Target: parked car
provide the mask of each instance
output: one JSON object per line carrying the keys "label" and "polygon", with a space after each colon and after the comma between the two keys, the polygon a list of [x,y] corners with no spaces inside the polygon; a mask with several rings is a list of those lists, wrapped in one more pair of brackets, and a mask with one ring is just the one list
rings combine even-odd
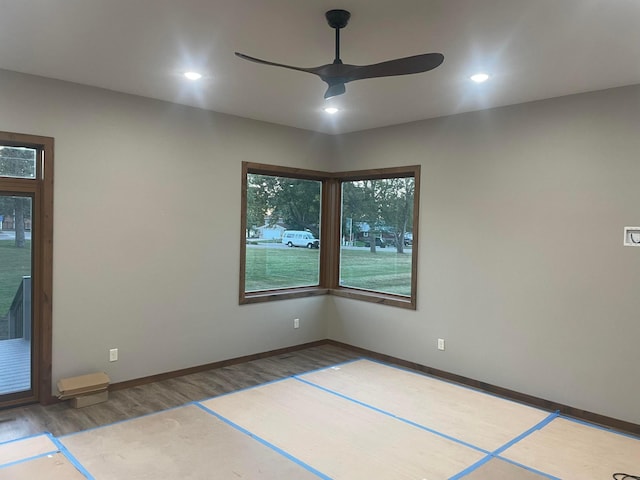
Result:
{"label": "parked car", "polygon": [[404,245],[407,246],[412,246],[413,240],[413,236],[411,232],[407,232],[404,236]]}
{"label": "parked car", "polygon": [[290,247],[305,247],[310,249],[315,248],[319,248],[319,240],[315,238],[311,232],[304,231],[286,230],[283,234],[282,243]]}
{"label": "parked car", "polygon": [[[379,237],[375,238],[375,244],[377,247],[384,248],[386,247],[386,243],[380,238]],[[365,240],[364,245],[366,247],[370,247],[371,245],[370,240],[366,239],[368,240]]]}

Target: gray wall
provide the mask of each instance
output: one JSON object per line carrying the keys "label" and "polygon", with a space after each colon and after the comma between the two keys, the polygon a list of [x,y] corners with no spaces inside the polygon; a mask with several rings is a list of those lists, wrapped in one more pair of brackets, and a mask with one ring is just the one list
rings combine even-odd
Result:
{"label": "gray wall", "polygon": [[[53,379],[104,369],[116,382],[326,338],[330,338],[632,422],[640,423],[638,378],[640,326],[640,248],[622,247],[623,226],[640,224],[638,207],[640,87],[624,88],[332,137],[47,79],[0,71],[0,130],[55,136],[53,356]],[[319,297],[242,306],[237,305],[241,166],[242,160],[325,170],[340,170],[422,164],[418,311],[411,311],[334,297]],[[120,361],[108,363],[108,348],[120,348]],[[445,352],[436,351],[436,338],[447,340]],[[292,329],[292,318],[301,317],[301,329]]]}
{"label": "gray wall", "polygon": [[[258,305],[238,306],[241,161],[248,161],[322,169],[327,155],[326,136],[82,86],[0,71],[0,130],[55,136],[53,323],[53,386],[59,378],[103,369],[117,382],[326,338],[326,300],[322,297]],[[118,347],[120,360],[108,363],[108,349]],[[293,317],[301,318],[300,329],[293,330]]]}
{"label": "gray wall", "polygon": [[[638,368],[640,364],[640,248],[623,247],[623,227],[640,225],[640,87],[628,87],[479,112],[346,135],[333,139],[342,161],[352,169],[415,164],[422,164],[419,246],[418,311],[408,311],[330,297],[329,337],[337,340],[620,419],[640,423]],[[436,350],[437,337],[446,339],[446,351]]]}

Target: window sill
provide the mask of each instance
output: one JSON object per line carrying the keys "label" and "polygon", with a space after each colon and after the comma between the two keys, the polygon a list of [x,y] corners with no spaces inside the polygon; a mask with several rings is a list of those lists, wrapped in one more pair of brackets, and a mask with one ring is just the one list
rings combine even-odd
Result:
{"label": "window sill", "polygon": [[245,293],[239,300],[239,304],[248,304],[298,298],[302,298],[321,295],[325,295],[330,293],[329,289],[321,287],[303,287],[297,288],[279,290],[263,291],[252,293]]}
{"label": "window sill", "polygon": [[252,293],[246,293],[239,301],[240,305],[266,302],[299,298],[303,298],[328,294],[372,303],[408,309],[416,310],[416,305],[410,298],[396,295],[365,291],[349,288],[340,287],[335,289],[330,289],[322,287],[302,287],[298,288],[280,290],[264,291]]}
{"label": "window sill", "polygon": [[416,310],[416,303],[411,298],[397,295],[374,292],[342,287],[339,287],[335,289],[331,289],[329,293],[337,296],[375,303],[385,305],[414,310]]}

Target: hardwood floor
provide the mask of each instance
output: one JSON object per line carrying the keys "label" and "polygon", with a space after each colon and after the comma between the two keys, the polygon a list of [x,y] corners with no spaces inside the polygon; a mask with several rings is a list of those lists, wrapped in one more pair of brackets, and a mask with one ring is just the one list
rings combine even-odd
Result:
{"label": "hardwood floor", "polygon": [[298,374],[360,357],[358,353],[338,346],[327,344],[220,368],[125,389],[110,392],[108,402],[79,409],[72,409],[66,401],[49,406],[33,405],[0,411],[0,442],[43,432],[49,432],[58,436],[128,419],[182,405],[191,401],[208,399],[215,396]]}
{"label": "hardwood floor", "polygon": [[[331,343],[300,346],[293,353],[289,349],[230,361],[218,368],[146,384],[119,383],[109,402],[77,410],[61,404],[46,408],[34,407],[11,410],[18,414],[6,431],[24,435],[20,428],[43,430],[45,426],[58,435],[38,434],[0,445],[0,478],[29,480],[41,478],[64,480],[86,478],[263,478],[267,479],[356,478],[472,478],[476,480],[566,478],[612,478],[613,472],[634,472],[640,452],[640,440],[550,412],[401,368],[365,358],[346,362],[361,354],[356,349]],[[158,410],[156,415],[143,415]]]}

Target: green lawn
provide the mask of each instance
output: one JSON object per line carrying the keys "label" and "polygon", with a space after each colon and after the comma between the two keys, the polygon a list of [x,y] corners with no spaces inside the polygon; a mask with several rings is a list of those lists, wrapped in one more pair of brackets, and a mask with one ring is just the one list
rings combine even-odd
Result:
{"label": "green lawn", "polygon": [[[246,250],[246,270],[245,283],[246,291],[254,291],[275,288],[318,285],[319,250],[313,250],[301,248],[269,248],[248,246]],[[379,251],[372,253],[367,249],[360,250],[341,250],[341,285],[403,295],[410,295],[411,265],[411,253],[398,254],[394,251]]]}
{"label": "green lawn", "polygon": [[2,240],[0,243],[0,317],[6,315],[23,276],[27,276],[31,275],[31,242],[27,240],[25,248],[15,248],[15,240]]}
{"label": "green lawn", "polygon": [[272,288],[283,288],[287,287],[317,285],[319,281],[318,273],[319,257],[319,250],[302,248],[271,248],[246,246],[246,266],[245,287],[246,291],[254,291]]}
{"label": "green lawn", "polygon": [[346,286],[360,288],[382,292],[410,296],[412,254],[408,253],[398,254],[394,248],[389,247],[384,251],[378,249],[375,253],[371,253],[369,249],[355,250],[341,250],[341,285]]}

